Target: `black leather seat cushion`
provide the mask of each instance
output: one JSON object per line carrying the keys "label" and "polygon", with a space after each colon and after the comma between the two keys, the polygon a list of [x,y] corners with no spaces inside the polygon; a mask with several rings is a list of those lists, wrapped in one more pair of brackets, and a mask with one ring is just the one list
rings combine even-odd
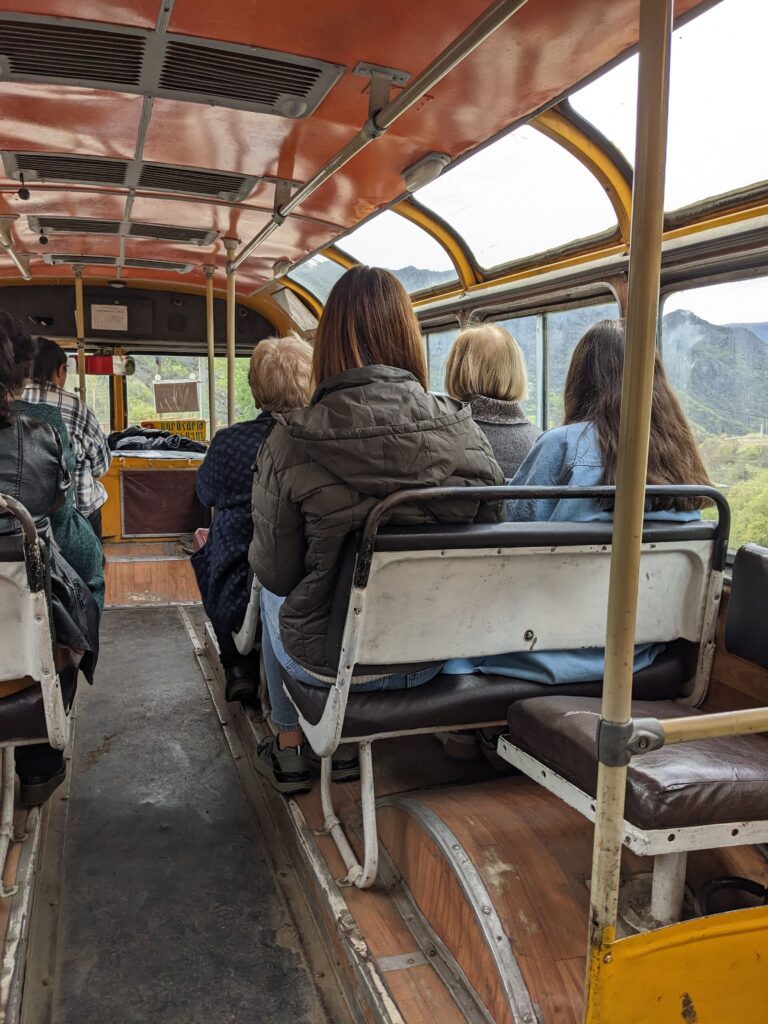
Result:
{"label": "black leather seat cushion", "polygon": [[[674,745],[633,758],[628,771],[625,819],[643,830],[676,828],[768,819],[768,736],[750,735],[715,738]],[[558,696],[549,700],[539,698],[520,702],[509,708],[509,740],[591,796],[595,796],[597,775],[596,740],[600,709],[600,700]],[[632,717],[672,718],[703,714],[672,702],[643,701],[632,704]]]}
{"label": "black leather seat cushion", "polygon": [[750,544],[742,547],[737,553],[734,563],[725,634],[725,643],[727,651],[768,670],[768,630],[766,623],[768,604],[768,548]]}
{"label": "black leather seat cushion", "polygon": [[0,699],[0,742],[5,743],[12,740],[21,738],[43,742],[48,742],[48,737],[41,689],[39,685],[33,685],[13,695]]}
{"label": "black leather seat cushion", "polygon": [[[600,695],[602,682],[557,686],[534,683],[520,679],[491,675],[465,675],[453,676],[441,674],[429,682],[413,689],[355,693],[353,686],[348,700],[343,733],[344,737],[372,736],[393,731],[423,730],[453,726],[458,727],[485,722],[504,722],[509,704],[523,699],[545,695],[549,699],[558,694]],[[695,647],[683,640],[671,644],[650,667],[636,674],[633,692],[638,699],[655,700],[673,699],[681,694],[683,683],[692,676],[695,666]],[[320,720],[327,697],[327,688],[300,683],[283,670],[283,679],[289,693],[305,719],[313,725]]]}

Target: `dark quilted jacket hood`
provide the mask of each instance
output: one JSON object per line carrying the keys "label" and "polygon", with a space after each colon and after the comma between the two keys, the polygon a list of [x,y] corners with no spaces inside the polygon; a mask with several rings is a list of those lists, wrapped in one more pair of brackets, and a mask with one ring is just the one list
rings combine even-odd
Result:
{"label": "dark quilted jacket hood", "polygon": [[476,441],[476,434],[471,428],[471,409],[449,398],[426,393],[412,374],[392,367],[370,366],[345,372],[327,380],[316,392],[309,407],[288,414],[283,419],[286,430],[319,465],[363,494],[382,498],[395,491],[414,486],[438,486],[452,476],[464,457],[468,443]]}
{"label": "dark quilted jacket hood", "polygon": [[[487,440],[472,418],[470,408],[448,397],[427,394],[412,374],[392,367],[370,366],[346,371],[322,383],[308,407],[274,419],[276,423],[260,450],[254,477],[253,500],[254,537],[249,556],[255,574],[268,590],[287,597],[281,612],[281,634],[287,652],[310,671],[323,676],[335,674],[336,665],[329,665],[325,644],[328,618],[338,576],[339,560],[346,536],[360,528],[376,502],[394,491],[421,486],[492,485],[504,482]],[[498,521],[502,515],[501,504],[481,504],[471,498],[432,503],[429,507],[399,506],[393,522],[407,524],[446,522]]]}

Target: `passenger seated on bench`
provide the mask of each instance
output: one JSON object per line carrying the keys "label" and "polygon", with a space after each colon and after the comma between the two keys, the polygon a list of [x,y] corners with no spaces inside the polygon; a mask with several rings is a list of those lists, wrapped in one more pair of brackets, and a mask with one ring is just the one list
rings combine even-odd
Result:
{"label": "passenger seated on bench", "polygon": [[[102,547],[91,525],[84,515],[75,507],[74,488],[70,487],[66,492],[64,505],[53,513],[50,520],[53,536],[67,562],[86,585],[95,599],[100,614],[103,609],[105,588]],[[22,383],[11,406],[11,410],[27,419],[49,424],[59,436],[64,462],[70,478],[74,480],[75,464],[75,455],[68,430],[59,409],[52,405],[28,401],[21,398],[26,384]],[[35,367],[40,357],[39,342],[32,342],[20,322],[0,310],[0,327],[4,328],[14,346],[21,353],[25,352],[30,344],[35,348]],[[50,347],[55,344],[44,339]]]}
{"label": "passenger seated on bench", "polygon": [[473,417],[488,438],[496,459],[507,479],[515,474],[541,432],[540,428],[529,421],[520,404],[528,397],[528,378],[524,355],[517,342],[509,331],[497,324],[488,323],[466,329],[458,335],[449,353],[445,369],[445,389],[451,397],[470,404]]}
{"label": "passenger seated on bench", "polygon": [[[283,692],[279,665],[305,683],[326,686],[334,681],[338,666],[327,664],[326,639],[330,609],[345,539],[361,527],[374,504],[394,491],[416,486],[501,484],[503,476],[487,440],[472,419],[470,408],[448,397],[428,394],[424,344],[407,294],[395,277],[384,270],[362,266],[351,269],[335,284],[322,313],[314,345],[313,372],[317,388],[308,408],[275,418],[275,425],[259,451],[253,491],[254,534],[249,558],[262,587],[263,654],[276,737],[260,743],[255,766],[280,792],[296,792],[308,789],[308,758],[295,709]],[[392,521],[398,523],[500,521],[502,506],[464,499],[437,503],[428,508],[399,505]],[[438,666],[421,671],[353,680],[353,688],[374,690],[415,687],[431,679],[439,670]],[[337,777],[352,777],[355,761],[337,766]]]}
{"label": "passenger seated on bench", "polygon": [[[51,518],[64,504],[71,480],[63,459],[60,439],[49,424],[13,412],[12,401],[28,374],[34,351],[32,341],[12,318],[3,313],[0,317],[0,491],[20,501],[35,519],[39,532],[49,542],[53,596],[52,612],[63,696],[68,706],[75,695],[76,665],[61,666],[60,656],[66,650],[91,678],[98,647],[98,609],[89,591],[65,560],[51,539]],[[23,804],[41,803],[65,778],[64,755],[45,744],[16,747],[16,767],[21,780],[21,800]],[[0,513],[0,532],[14,532],[18,528],[15,519]]]}
{"label": "passenger seated on bench", "polygon": [[206,544],[192,556],[192,561],[205,610],[215,630],[226,679],[226,700],[254,701],[258,691],[258,659],[255,655],[244,656],[239,653],[231,635],[242,626],[249,598],[248,571],[248,548],[253,535],[251,497],[253,468],[259,449],[273,422],[273,413],[283,413],[306,406],[311,395],[312,347],[294,335],[282,338],[267,338],[258,343],[251,357],[248,379],[256,408],[261,413],[255,418],[217,431],[197,475],[197,494],[203,504],[216,509]]}
{"label": "passenger seated on bench", "polygon": [[[624,326],[620,320],[604,320],[592,326],[579,341],[572,356],[564,388],[564,425],[543,433],[510,483],[514,485],[587,487],[615,483],[616,475],[624,348]],[[647,483],[652,484],[710,484],[691,429],[657,354],[655,364]],[[444,668],[445,673],[486,672],[522,678],[541,683],[572,683],[602,680],[604,671],[604,649],[593,648],[569,651],[516,653],[479,659],[449,661]],[[509,500],[508,515],[512,521],[584,521],[613,519],[612,509],[594,498]],[[699,518],[704,499],[655,499],[647,504],[647,519],[688,521]],[[636,646],[634,671],[638,672],[652,664],[665,645],[645,644]]]}

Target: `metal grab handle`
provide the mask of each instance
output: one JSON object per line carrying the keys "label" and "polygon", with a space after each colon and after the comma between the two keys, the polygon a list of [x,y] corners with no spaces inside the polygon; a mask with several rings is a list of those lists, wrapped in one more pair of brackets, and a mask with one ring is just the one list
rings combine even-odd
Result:
{"label": "metal grab handle", "polygon": [[[358,567],[355,574],[356,586],[365,585],[377,534],[384,517],[400,504],[420,504],[440,500],[473,498],[485,503],[501,500],[563,498],[613,498],[617,489],[612,484],[592,487],[499,485],[495,486],[464,486],[417,488],[394,492],[383,499],[371,510],[364,525],[358,550]],[[703,485],[646,485],[646,497],[699,497],[711,500],[718,510],[718,518],[714,567],[721,570],[725,564],[730,526],[730,508],[724,495],[714,487]]]}
{"label": "metal grab handle", "polygon": [[24,554],[29,586],[32,593],[38,593],[45,590],[46,576],[39,536],[36,525],[33,518],[25,506],[15,499],[8,495],[0,493],[0,510],[5,511],[15,518],[20,524],[24,539]]}

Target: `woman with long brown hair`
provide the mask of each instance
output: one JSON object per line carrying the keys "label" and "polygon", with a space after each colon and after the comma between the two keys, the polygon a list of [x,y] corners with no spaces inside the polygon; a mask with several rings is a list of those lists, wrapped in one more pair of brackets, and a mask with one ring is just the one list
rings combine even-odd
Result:
{"label": "woman with long brown hair", "polygon": [[[328,685],[336,677],[337,665],[327,663],[326,632],[345,538],[361,527],[373,506],[390,493],[414,486],[490,485],[504,480],[485,437],[474,422],[468,405],[426,392],[427,372],[424,344],[406,292],[393,275],[378,268],[355,267],[333,286],[318,327],[313,354],[314,394],[307,408],[279,415],[258,454],[253,491],[254,534],[249,561],[262,587],[263,652],[273,720],[279,735],[260,744],[255,766],[282,792],[299,792],[309,787],[308,763],[295,709],[283,693],[280,666],[308,685]],[[430,508],[400,505],[392,521],[402,523],[497,521],[502,517],[502,507],[465,499],[436,503]],[[440,670],[433,668],[354,682],[355,689],[407,688],[427,681]],[[351,763],[336,765],[335,778],[352,777],[357,767]]]}
{"label": "woman with long brown hair", "polygon": [[[593,325],[578,342],[571,359],[564,390],[565,424],[541,434],[510,484],[514,485],[588,487],[615,483],[616,477],[625,335],[622,321],[605,319]],[[647,483],[652,484],[710,484],[702,461],[693,434],[657,353],[655,363]],[[553,652],[544,651],[447,662],[444,671],[451,673],[475,671],[509,675],[543,683],[587,682],[603,679],[604,650],[596,648]],[[612,507],[596,499],[564,498],[508,501],[509,518],[518,521],[580,521],[613,519]],[[684,521],[699,518],[702,499],[649,499],[646,518]],[[664,645],[637,645],[635,652],[635,672],[652,664]]]}

